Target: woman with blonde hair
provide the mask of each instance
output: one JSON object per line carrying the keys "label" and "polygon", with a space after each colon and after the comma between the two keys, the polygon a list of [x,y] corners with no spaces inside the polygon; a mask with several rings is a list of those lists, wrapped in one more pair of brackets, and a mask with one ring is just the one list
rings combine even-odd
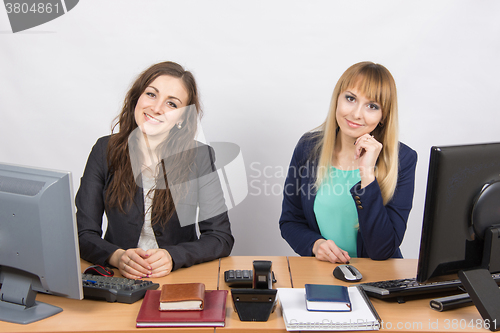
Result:
{"label": "woman with blonde hair", "polygon": [[282,236],[297,253],[303,256],[313,256],[322,261],[346,263],[353,257],[367,257],[378,260],[402,256],[399,247],[403,239],[409,214],[412,207],[417,152],[398,141],[398,117],[396,85],[391,74],[384,66],[370,62],[360,62],[347,69],[336,84],[331,101],[330,109],[325,122],[314,131],[304,134],[294,150],[285,184],[281,218],[279,222]]}

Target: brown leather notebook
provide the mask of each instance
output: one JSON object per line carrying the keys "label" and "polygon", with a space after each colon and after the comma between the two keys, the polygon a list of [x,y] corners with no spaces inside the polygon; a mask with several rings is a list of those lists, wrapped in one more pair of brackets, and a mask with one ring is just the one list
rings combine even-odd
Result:
{"label": "brown leather notebook", "polygon": [[204,283],[186,283],[182,284],[163,284],[161,289],[159,309],[161,311],[184,310],[203,310],[204,303],[205,287]]}

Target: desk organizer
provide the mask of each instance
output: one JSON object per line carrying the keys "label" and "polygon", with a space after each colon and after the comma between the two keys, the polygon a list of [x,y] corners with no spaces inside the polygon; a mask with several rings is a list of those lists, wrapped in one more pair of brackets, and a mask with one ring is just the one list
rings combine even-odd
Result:
{"label": "desk organizer", "polygon": [[270,315],[274,310],[276,306],[276,301],[277,289],[232,289],[231,291],[234,308],[238,315],[241,321],[267,321]]}

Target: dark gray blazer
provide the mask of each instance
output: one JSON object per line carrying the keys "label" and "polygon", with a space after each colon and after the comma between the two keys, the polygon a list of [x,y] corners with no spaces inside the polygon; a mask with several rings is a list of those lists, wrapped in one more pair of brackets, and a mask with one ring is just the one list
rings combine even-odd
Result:
{"label": "dark gray blazer", "polygon": [[[177,207],[183,211],[183,216],[187,216],[193,221],[188,226],[184,221],[181,225],[176,211],[165,226],[154,225],[153,227],[159,247],[168,250],[173,260],[173,270],[230,255],[234,242],[219,180],[215,171],[213,150],[208,146],[199,143],[196,148],[196,161],[190,183],[190,191],[183,203]],[[108,170],[107,147],[110,136],[99,138],[90,153],[76,198],[77,218],[80,254],[83,259],[95,264],[106,265],[110,255],[118,249],[136,248],[144,221],[144,201],[142,188],[138,186],[133,203],[125,207],[125,214],[117,208],[110,208],[105,205],[106,190],[113,176]],[[200,237],[196,234],[195,224],[196,208],[200,206],[200,216],[210,216],[199,223]],[[102,219],[104,211],[109,223],[103,240]]]}

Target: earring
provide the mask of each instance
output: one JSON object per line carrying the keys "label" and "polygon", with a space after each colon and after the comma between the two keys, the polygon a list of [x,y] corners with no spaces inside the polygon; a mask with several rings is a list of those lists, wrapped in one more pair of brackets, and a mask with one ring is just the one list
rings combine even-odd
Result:
{"label": "earring", "polygon": [[178,129],[181,129],[182,127],[182,122],[178,122],[180,123],[176,123],[178,124],[176,125]]}
{"label": "earring", "polygon": [[379,122],[379,126],[382,127],[384,124],[381,122]]}

